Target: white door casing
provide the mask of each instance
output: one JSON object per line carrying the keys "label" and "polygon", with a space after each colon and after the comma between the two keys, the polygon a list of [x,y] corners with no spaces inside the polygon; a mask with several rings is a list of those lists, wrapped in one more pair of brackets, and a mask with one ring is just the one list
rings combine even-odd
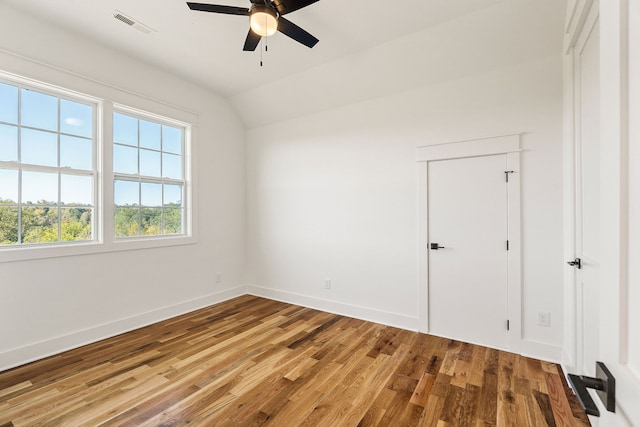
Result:
{"label": "white door casing", "polygon": [[508,345],[507,242],[507,167],[506,154],[428,161],[428,226],[430,239],[429,244],[429,333],[435,335],[495,348],[506,349]]}
{"label": "white door casing", "polygon": [[428,177],[428,163],[445,160],[469,158],[483,156],[504,155],[506,159],[506,170],[513,171],[509,176],[510,184],[505,186],[507,193],[507,235],[511,245],[507,254],[507,307],[510,323],[510,329],[506,347],[509,351],[519,352],[522,341],[521,306],[521,271],[520,226],[520,135],[508,135],[418,147],[417,151],[418,169],[418,258],[420,331],[428,333],[431,329],[429,322],[429,245],[430,239],[428,221],[429,204]]}
{"label": "white door casing", "polygon": [[599,3],[601,60],[600,64],[601,108],[601,191],[602,195],[601,214],[602,246],[600,304],[600,336],[599,359],[607,365],[616,379],[616,414],[601,410],[601,425],[640,426],[640,318],[637,313],[640,306],[640,269],[638,229],[639,223],[638,199],[640,195],[638,146],[640,142],[638,131],[640,94],[638,90],[640,50],[639,45],[640,5],[638,0],[603,0]]}

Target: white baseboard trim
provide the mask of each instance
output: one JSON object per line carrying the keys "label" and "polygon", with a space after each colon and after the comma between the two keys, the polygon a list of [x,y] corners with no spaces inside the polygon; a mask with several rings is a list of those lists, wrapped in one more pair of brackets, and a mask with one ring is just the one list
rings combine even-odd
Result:
{"label": "white baseboard trim", "polygon": [[562,348],[559,346],[523,339],[519,344],[519,353],[520,355],[537,359],[555,363],[561,363],[562,357]]}
{"label": "white baseboard trim", "polygon": [[[92,343],[209,306],[248,294],[368,321],[417,332],[420,324],[419,318],[396,313],[328,300],[305,295],[256,286],[240,286],[130,317],[75,332],[0,353],[0,372]],[[517,345],[516,353],[529,357],[557,363],[566,362],[567,356],[561,347],[529,340],[521,340]]]}
{"label": "white baseboard trim", "polygon": [[562,353],[561,363],[566,372],[570,371],[574,371],[576,370],[575,363],[571,356],[570,356],[569,352],[566,347],[565,349],[563,346]]}
{"label": "white baseboard trim", "polygon": [[273,289],[251,285],[247,285],[247,292],[248,294],[297,305],[354,318],[369,321],[403,329],[414,331],[419,331],[419,318],[408,316],[402,314],[390,312],[349,304]]}
{"label": "white baseboard trim", "polygon": [[[247,294],[311,308],[386,325],[417,332],[420,324],[419,318],[348,304],[318,298],[309,296],[251,285],[247,285]],[[529,340],[521,340],[511,351],[521,355],[560,364],[562,352],[561,347]]]}
{"label": "white baseboard trim", "polygon": [[[470,344],[490,348],[501,351],[508,352],[553,363],[560,363],[560,358],[561,348],[544,343],[526,340],[521,340],[516,343],[512,343],[511,348],[502,348],[489,345],[482,343],[471,341],[464,341]],[[446,339],[450,339],[452,338],[436,334],[428,332],[424,333]]]}
{"label": "white baseboard trim", "polygon": [[187,301],[155,310],[75,332],[0,353],[0,371],[6,370],[92,343],[190,312],[247,294],[245,285],[230,289],[225,290]]}

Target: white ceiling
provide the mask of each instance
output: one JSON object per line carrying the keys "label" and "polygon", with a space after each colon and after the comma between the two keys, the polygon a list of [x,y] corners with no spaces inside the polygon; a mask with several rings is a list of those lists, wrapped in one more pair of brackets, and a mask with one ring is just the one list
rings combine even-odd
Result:
{"label": "white ceiling", "polygon": [[[243,53],[242,49],[248,28],[248,17],[190,11],[183,0],[3,0],[6,4],[186,78],[229,98],[245,122],[250,127],[371,97],[371,90],[380,94],[402,90],[422,79],[423,72],[433,81],[450,76],[456,77],[467,64],[456,59],[454,49],[480,64],[484,58],[501,64],[508,43],[511,62],[517,62],[521,51],[532,51],[537,55],[551,55],[551,44],[558,40],[557,52],[560,48],[563,0],[323,0],[288,15],[289,19],[321,40],[312,50],[279,33],[268,39],[268,52],[262,54],[264,66],[260,67],[261,51]],[[255,98],[281,98],[281,108],[264,115],[255,110]],[[115,19],[112,14],[117,10],[156,31],[146,35]],[[204,3],[249,6],[249,0],[200,0]],[[453,21],[458,22],[457,31],[442,30],[443,24]],[[332,100],[323,99],[325,92],[334,92]],[[436,70],[439,76],[429,75],[428,70]],[[476,16],[474,20],[465,21],[466,16]],[[396,66],[389,68],[389,61],[396,62]],[[411,59],[407,52],[421,60]],[[346,80],[341,88],[342,75]],[[554,34],[548,34],[551,25]]]}
{"label": "white ceiling", "polygon": [[[243,52],[242,48],[248,29],[248,17],[190,11],[183,0],[4,0],[7,4],[97,40],[116,49],[127,52],[147,62],[163,67],[209,87],[221,94],[229,96],[320,64],[388,41],[418,30],[503,0],[412,0],[383,2],[379,0],[321,0],[305,8],[287,15],[289,19],[321,40],[312,50],[279,33],[268,39],[268,53],[263,55],[264,67],[260,67],[260,52]],[[158,31],[146,36],[112,17],[115,9]],[[225,4],[235,6],[250,6],[249,0],[201,0],[202,3]],[[386,4],[392,5],[394,10],[389,10]]]}

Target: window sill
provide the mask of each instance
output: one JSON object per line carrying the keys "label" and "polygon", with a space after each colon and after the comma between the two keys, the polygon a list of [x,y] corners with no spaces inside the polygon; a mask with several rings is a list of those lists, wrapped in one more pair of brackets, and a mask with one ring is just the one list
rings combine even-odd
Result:
{"label": "window sill", "polygon": [[23,247],[10,247],[0,248],[0,263],[72,256],[78,256],[114,252],[159,248],[193,244],[197,243],[197,239],[192,236],[173,236],[159,238],[116,240],[109,242],[92,242],[62,245]]}

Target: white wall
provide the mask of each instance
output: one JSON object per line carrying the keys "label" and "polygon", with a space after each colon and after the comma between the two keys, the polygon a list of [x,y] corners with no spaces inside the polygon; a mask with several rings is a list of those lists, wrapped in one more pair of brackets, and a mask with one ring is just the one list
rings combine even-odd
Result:
{"label": "white wall", "polygon": [[[418,330],[417,231],[417,187],[416,146],[522,132],[522,158],[523,326],[522,347],[527,354],[559,361],[562,341],[562,150],[562,62],[559,54],[436,85],[422,87],[385,97],[249,130],[247,134],[247,230],[248,280],[250,292]],[[551,312],[551,328],[537,326],[537,311]],[[325,277],[332,280],[332,290],[323,289]]]}
{"label": "white wall", "polygon": [[[244,292],[244,126],[225,99],[162,71],[21,13],[0,3],[0,69],[93,95],[106,97],[136,107],[144,108],[151,105],[168,104],[169,108],[195,118],[197,178],[198,226],[197,243],[183,246],[14,262],[0,263],[0,370],[18,364],[180,313],[211,304]],[[222,272],[222,283],[215,284],[214,272]]]}

